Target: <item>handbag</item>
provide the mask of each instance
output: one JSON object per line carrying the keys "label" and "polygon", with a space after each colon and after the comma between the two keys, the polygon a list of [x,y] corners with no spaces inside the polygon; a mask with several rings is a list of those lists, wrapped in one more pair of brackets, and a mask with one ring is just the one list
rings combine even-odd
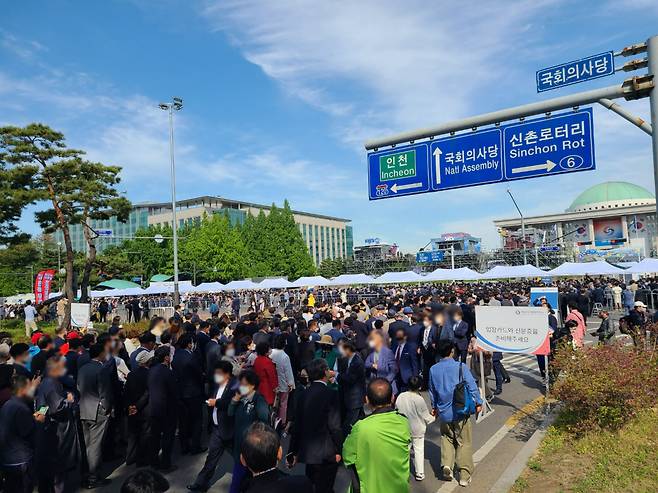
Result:
{"label": "handbag", "polygon": [[464,419],[475,413],[476,407],[475,402],[463,378],[463,363],[459,363],[459,381],[453,392],[453,421],[456,421]]}

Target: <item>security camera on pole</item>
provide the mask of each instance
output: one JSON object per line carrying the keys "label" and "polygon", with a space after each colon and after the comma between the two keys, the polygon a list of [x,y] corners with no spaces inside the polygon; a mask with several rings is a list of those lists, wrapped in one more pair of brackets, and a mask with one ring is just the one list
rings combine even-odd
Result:
{"label": "security camera on pole", "polygon": [[175,173],[174,145],[173,122],[173,110],[180,111],[183,106],[181,97],[173,97],[171,103],[160,103],[159,108],[169,113],[169,139],[170,155],[171,177],[172,220],[173,242],[174,283],[174,305],[178,305],[180,301],[178,263],[178,246],[177,225],[176,202]]}

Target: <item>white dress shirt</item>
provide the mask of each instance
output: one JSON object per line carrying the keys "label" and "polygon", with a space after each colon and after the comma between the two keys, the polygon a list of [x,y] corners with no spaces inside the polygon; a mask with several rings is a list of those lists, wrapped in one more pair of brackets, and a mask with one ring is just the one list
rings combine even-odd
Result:
{"label": "white dress shirt", "polygon": [[[227,383],[226,382],[219,386],[216,394],[215,399],[218,400],[220,399],[226,387]],[[217,408],[215,407],[214,406],[212,415],[213,421],[213,422],[217,427],[218,425],[218,419]]]}

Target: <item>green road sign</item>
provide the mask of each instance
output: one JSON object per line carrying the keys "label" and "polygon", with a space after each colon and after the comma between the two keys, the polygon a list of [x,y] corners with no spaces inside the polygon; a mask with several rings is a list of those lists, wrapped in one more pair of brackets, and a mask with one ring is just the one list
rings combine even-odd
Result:
{"label": "green road sign", "polygon": [[380,156],[379,160],[380,182],[386,181],[397,180],[401,178],[408,178],[416,176],[416,154],[414,149],[401,152]]}

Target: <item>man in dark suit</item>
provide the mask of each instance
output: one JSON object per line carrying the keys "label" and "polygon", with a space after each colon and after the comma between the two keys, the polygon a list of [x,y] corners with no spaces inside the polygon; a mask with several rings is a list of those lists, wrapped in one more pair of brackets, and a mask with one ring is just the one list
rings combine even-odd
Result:
{"label": "man in dark suit", "polygon": [[325,360],[317,358],[309,363],[306,369],[311,385],[299,396],[293,426],[290,452],[294,458],[293,463],[297,461],[306,464],[305,474],[314,485],[316,493],[332,493],[334,489],[334,483],[340,460],[343,436],[341,429],[340,410],[337,393],[327,387],[331,375]]}
{"label": "man in dark suit", "polygon": [[396,339],[395,339],[397,331],[401,329],[406,331],[410,325],[406,316],[402,311],[397,311],[394,315],[395,320],[389,324],[388,331],[388,336],[391,342],[391,349],[395,352]]}
{"label": "man in dark suit", "polygon": [[19,342],[11,346],[9,353],[14,362],[13,364],[15,376],[23,376],[31,380],[33,376],[32,372],[26,366],[30,356],[28,344]]}
{"label": "man in dark suit", "polygon": [[367,355],[368,347],[367,339],[370,332],[366,324],[358,320],[355,316],[345,318],[345,324],[348,328],[348,332],[351,330],[354,334],[354,342],[357,350],[363,358]]}
{"label": "man in dark suit", "polygon": [[179,437],[181,445],[181,453],[185,454],[189,453],[194,454],[206,451],[201,446],[201,438],[204,386],[203,371],[198,356],[194,349],[193,334],[185,333],[178,339],[178,348],[173,356],[172,368],[177,381],[180,399],[179,410]]}
{"label": "man in dark suit", "polygon": [[40,350],[37,354],[33,356],[31,363],[31,370],[34,376],[43,376],[47,359],[55,353],[53,341],[51,337],[47,335],[44,335],[39,338],[37,345]]}
{"label": "man in dark suit", "polygon": [[252,477],[245,481],[242,491],[246,493],[310,493],[317,492],[308,478],[300,475],[287,475],[275,466],[282,457],[282,450],[277,433],[270,427],[260,422],[255,422],[248,429],[243,442],[239,459],[251,473]]}
{"label": "man in dark suit", "polygon": [[127,437],[126,464],[131,465],[136,463],[138,467],[148,465],[148,444],[149,434],[146,410],[149,401],[148,384],[149,367],[154,355],[152,351],[143,351],[137,356],[136,361],[139,366],[128,374],[125,386],[125,409],[127,416]]}
{"label": "man in dark suit", "polygon": [[[156,468],[163,472],[171,472],[177,468],[171,464],[171,457],[176,428],[178,409],[178,393],[176,379],[170,367],[170,347],[162,346],[156,349],[152,366],[149,370],[148,381],[149,402],[147,408],[151,436],[149,441],[152,448],[149,455],[149,462],[151,466]],[[162,453],[160,459],[157,455],[162,448]]]}
{"label": "man in dark suit", "polygon": [[113,391],[109,373],[104,370],[103,365],[107,353],[105,346],[101,343],[95,343],[89,350],[91,360],[78,371],[77,387],[80,395],[79,407],[80,415],[87,452],[88,474],[86,481],[86,487],[91,489],[109,482],[100,480],[99,476],[102,454],[102,444],[108,424],[109,417],[113,406]]}
{"label": "man in dark suit", "polygon": [[338,360],[338,375],[337,379],[339,386],[339,393],[341,401],[343,435],[347,436],[355,422],[363,416],[363,409],[366,383],[365,370],[365,366],[362,357],[357,353],[355,343],[348,339],[343,339],[340,344],[340,350],[343,357]]}
{"label": "man in dark suit", "polygon": [[423,318],[423,329],[419,334],[418,345],[422,361],[423,388],[428,389],[430,369],[436,362],[436,345],[438,341],[437,333],[437,329],[433,322],[433,317],[427,313]]}
{"label": "man in dark suit", "polygon": [[229,361],[217,361],[214,367],[213,380],[210,394],[206,402],[211,419],[211,423],[207,458],[194,483],[187,486],[187,490],[204,492],[208,490],[210,483],[220,459],[225,449],[229,447],[229,443],[233,436],[233,421],[228,415],[229,405],[237,389],[237,383],[232,374],[233,368]]}
{"label": "man in dark suit", "polygon": [[74,380],[77,380],[78,368],[78,360],[82,351],[82,343],[81,339],[77,338],[71,338],[69,342],[68,350],[65,355],[67,372],[70,377]]}
{"label": "man in dark suit", "polygon": [[151,351],[155,349],[156,339],[155,335],[148,331],[140,335],[139,338],[140,346],[131,353],[130,358],[130,367],[131,371],[136,369],[138,366],[136,362],[136,358],[139,353],[143,351]]}
{"label": "man in dark suit", "polygon": [[199,329],[196,335],[196,350],[198,353],[200,362],[201,362],[203,371],[208,370],[208,372],[212,372],[212,367],[206,369],[206,349],[207,345],[210,340],[209,332],[210,328],[210,323],[206,321],[201,321],[199,324]]}
{"label": "man in dark suit", "polygon": [[212,325],[209,330],[209,340],[206,346],[205,353],[205,364],[207,380],[211,387],[212,387],[214,375],[213,370],[217,362],[221,360],[222,356],[221,351],[221,346],[219,342],[221,333],[220,328],[216,325]]}
{"label": "man in dark suit", "polygon": [[408,341],[407,333],[405,328],[399,328],[395,334],[395,349],[394,351],[395,359],[399,369],[397,376],[397,388],[399,393],[408,390],[408,384],[411,377],[418,376],[420,372],[416,343]]}

